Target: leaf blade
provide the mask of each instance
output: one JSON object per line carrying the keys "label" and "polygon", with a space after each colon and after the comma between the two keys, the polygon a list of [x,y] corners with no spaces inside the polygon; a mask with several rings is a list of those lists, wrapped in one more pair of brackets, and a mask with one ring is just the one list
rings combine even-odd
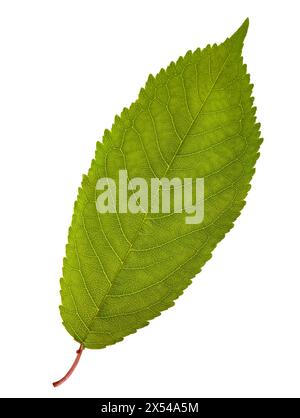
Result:
{"label": "leaf blade", "polygon": [[[154,77],[150,76],[137,101],[116,118],[111,131],[106,131],[102,143],[98,143],[96,154],[88,174],[84,178],[75,206],[63,270],[61,315],[66,329],[79,342],[88,348],[101,348],[121,340],[125,336],[136,331],[173,304],[210,257],[216,245],[232,227],[244,204],[261,141],[251,97],[252,87],[242,61],[241,52],[248,25],[246,20],[239,30],[222,44],[188,53]],[[117,214],[102,215],[95,210],[96,184],[99,177],[116,178],[119,169],[126,169],[131,177],[142,177],[148,179],[152,177],[204,177],[208,194],[205,199],[206,211],[204,223],[200,225],[186,225],[182,219],[182,214],[161,215],[137,214]]]}

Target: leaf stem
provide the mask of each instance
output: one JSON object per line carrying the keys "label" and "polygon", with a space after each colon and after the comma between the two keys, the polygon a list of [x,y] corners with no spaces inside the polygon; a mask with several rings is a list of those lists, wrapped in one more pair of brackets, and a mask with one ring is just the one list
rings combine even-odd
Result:
{"label": "leaf stem", "polygon": [[71,376],[78,364],[81,356],[84,349],[84,347],[81,343],[80,346],[78,350],[76,352],[77,354],[75,359],[71,367],[68,371],[64,377],[57,381],[52,383],[54,387],[56,387],[62,384]]}

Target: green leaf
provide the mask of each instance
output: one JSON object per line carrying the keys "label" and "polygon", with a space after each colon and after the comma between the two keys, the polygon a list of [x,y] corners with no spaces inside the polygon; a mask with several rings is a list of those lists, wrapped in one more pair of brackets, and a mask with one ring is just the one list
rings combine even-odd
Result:
{"label": "green leaf", "polygon": [[[62,299],[61,314],[65,328],[84,347],[96,349],[115,343],[144,326],[152,319],[171,306],[210,257],[217,244],[232,227],[245,203],[261,141],[251,94],[252,89],[241,54],[244,39],[249,24],[247,19],[235,34],[220,45],[207,46],[204,50],[191,51],[154,77],[150,75],[145,87],[141,90],[137,101],[116,118],[111,131],[105,131],[102,143],[97,143],[96,153],[87,176],[84,176],[75,206],[66,251],[61,282],[61,293]],[[184,213],[159,214],[143,213],[112,213],[100,214],[96,209],[96,200],[99,193],[96,189],[97,180],[103,177],[118,178],[119,169],[127,169],[129,178],[141,177],[149,181],[151,177],[186,178],[203,177],[205,182],[205,215],[202,223],[193,225],[184,223]]]}

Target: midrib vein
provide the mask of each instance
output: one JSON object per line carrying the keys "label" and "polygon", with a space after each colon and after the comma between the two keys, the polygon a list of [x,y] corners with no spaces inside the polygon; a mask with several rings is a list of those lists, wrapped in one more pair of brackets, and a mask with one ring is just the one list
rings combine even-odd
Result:
{"label": "midrib vein", "polygon": [[[176,150],[168,166],[163,175],[164,178],[167,175],[179,152],[183,144],[194,125],[196,121],[200,115],[216,84],[230,56],[230,52],[229,52],[220,69],[215,80],[210,88],[195,117],[186,132]],[[147,219],[148,213],[145,213],[140,225],[136,232],[136,233],[123,259],[118,270],[117,271],[114,277],[111,281],[108,291],[99,304],[97,312],[94,317],[90,322],[88,327],[89,331],[86,335],[82,342],[83,344],[92,329],[93,324],[94,320],[98,317],[100,310],[104,300],[108,296],[114,280],[119,274],[127,260],[131,250],[144,224]]]}

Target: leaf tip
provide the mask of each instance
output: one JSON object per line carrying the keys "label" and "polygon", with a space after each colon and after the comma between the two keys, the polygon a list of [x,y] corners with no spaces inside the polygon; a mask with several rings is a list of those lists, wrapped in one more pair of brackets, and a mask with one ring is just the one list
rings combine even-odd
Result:
{"label": "leaf tip", "polygon": [[243,44],[243,42],[247,34],[249,26],[249,18],[246,18],[242,25],[240,26],[236,32],[232,35],[231,39],[234,40],[239,43]]}
{"label": "leaf tip", "polygon": [[239,33],[240,37],[244,39],[247,33],[249,26],[249,19],[248,16],[237,31],[236,33]]}
{"label": "leaf tip", "polygon": [[246,31],[248,30],[249,26],[249,18],[247,17],[243,23],[241,27],[244,27]]}

